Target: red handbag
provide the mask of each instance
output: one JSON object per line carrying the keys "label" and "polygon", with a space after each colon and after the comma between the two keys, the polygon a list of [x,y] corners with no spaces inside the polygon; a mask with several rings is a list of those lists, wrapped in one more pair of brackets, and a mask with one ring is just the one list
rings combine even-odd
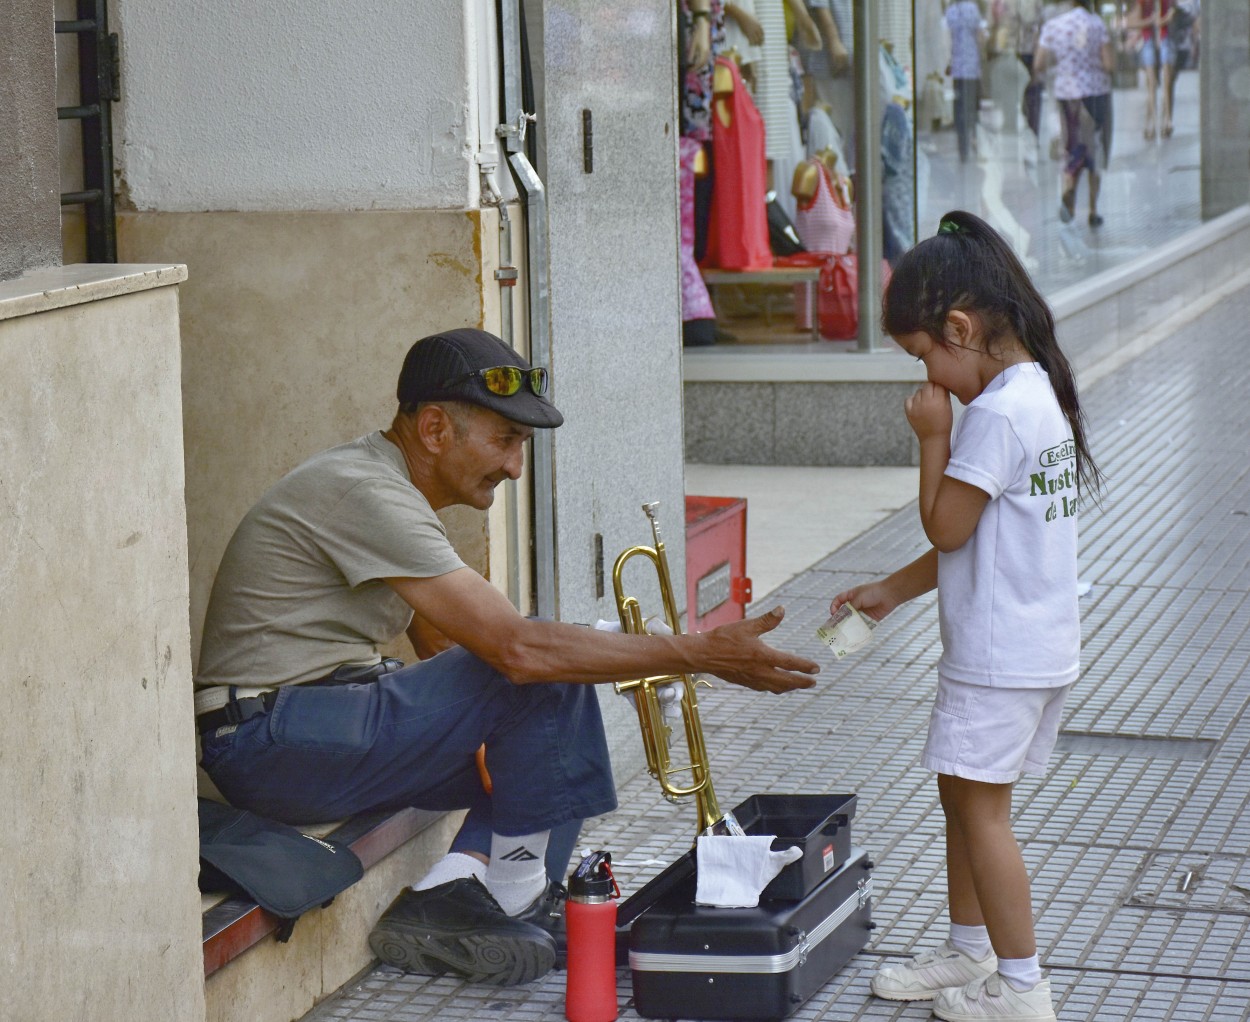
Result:
{"label": "red handbag", "polygon": [[[806,252],[774,259],[774,266],[821,266],[817,299],[820,336],[827,340],[845,340],[856,339],[858,335],[858,259],[855,253]],[[889,262],[882,259],[882,287],[888,284],[891,272]]]}
{"label": "red handbag", "polygon": [[853,253],[827,255],[821,269],[818,294],[818,310],[820,334],[825,340],[847,340],[856,338],[858,333],[858,269],[857,256]]}

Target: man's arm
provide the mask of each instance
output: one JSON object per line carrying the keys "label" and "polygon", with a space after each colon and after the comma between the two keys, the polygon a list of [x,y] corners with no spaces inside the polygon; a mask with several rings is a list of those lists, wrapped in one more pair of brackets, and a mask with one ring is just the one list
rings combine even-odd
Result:
{"label": "man's arm", "polygon": [[419,613],[415,612],[406,630],[406,634],[419,659],[426,660],[447,649],[454,647],[456,643],[436,628]]}
{"label": "man's arm", "polygon": [[601,683],[676,673],[708,673],[750,689],[775,692],[811,687],[819,666],[811,660],[774,649],[758,637],[778,626],[784,613],[780,607],[760,617],[728,624],[704,633],[670,636],[635,636],[599,631],[576,625],[527,618],[518,613],[505,596],[472,569],[464,568],[431,578],[390,578],[386,580],[414,611],[445,636],[478,656],[517,684],[545,682]]}

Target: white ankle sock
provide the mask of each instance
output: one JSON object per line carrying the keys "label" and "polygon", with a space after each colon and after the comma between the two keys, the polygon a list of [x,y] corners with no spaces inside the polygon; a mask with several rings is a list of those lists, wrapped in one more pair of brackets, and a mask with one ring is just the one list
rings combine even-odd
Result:
{"label": "white ankle sock", "polygon": [[467,854],[452,851],[438,861],[420,881],[412,886],[413,890],[422,891],[458,879],[476,876],[480,880],[485,876],[486,864]]}
{"label": "white ankle sock", "polygon": [[1042,978],[1038,954],[1028,958],[1016,959],[998,958],[998,972],[1015,990],[1022,992],[1035,986]]}
{"label": "white ankle sock", "polygon": [[543,892],[547,883],[545,859],[550,831],[543,831],[532,835],[506,836],[492,833],[490,862],[485,871],[484,883],[506,913],[513,916],[526,908]]}
{"label": "white ankle sock", "polygon": [[984,925],[978,926],[971,926],[958,924],[951,922],[949,939],[952,946],[978,961],[983,961],[992,951],[987,929]]}

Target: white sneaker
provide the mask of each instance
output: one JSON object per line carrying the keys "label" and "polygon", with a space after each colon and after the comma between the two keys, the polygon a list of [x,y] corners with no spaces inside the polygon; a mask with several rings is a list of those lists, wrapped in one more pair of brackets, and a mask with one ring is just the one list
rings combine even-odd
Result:
{"label": "white sneaker", "polygon": [[998,960],[992,951],[984,960],[978,961],[952,945],[948,940],[935,949],[923,953],[908,963],[882,966],[873,976],[870,986],[872,994],[885,999],[907,1001],[933,998],[943,989],[954,987],[959,988],[975,980],[996,974]]}
{"label": "white sneaker", "polygon": [[1043,1022],[1056,1022],[1049,980],[1044,978],[1027,991],[1018,991],[997,973],[977,979],[960,988],[943,990],[934,997],[933,1014],[947,1022]]}

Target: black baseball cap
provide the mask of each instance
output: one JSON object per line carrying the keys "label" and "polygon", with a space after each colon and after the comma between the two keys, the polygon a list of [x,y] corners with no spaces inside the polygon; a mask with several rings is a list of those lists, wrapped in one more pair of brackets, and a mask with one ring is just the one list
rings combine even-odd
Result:
{"label": "black baseball cap", "polygon": [[506,396],[489,391],[482,376],[473,375],[476,371],[503,366],[514,366],[526,372],[532,368],[522,356],[496,336],[483,330],[464,328],[442,332],[420,339],[408,351],[398,380],[397,397],[401,404],[443,400],[463,401],[487,408],[514,422],[538,428],[559,427],[564,421],[561,413],[545,396],[535,393],[527,380],[523,380],[517,393]]}

